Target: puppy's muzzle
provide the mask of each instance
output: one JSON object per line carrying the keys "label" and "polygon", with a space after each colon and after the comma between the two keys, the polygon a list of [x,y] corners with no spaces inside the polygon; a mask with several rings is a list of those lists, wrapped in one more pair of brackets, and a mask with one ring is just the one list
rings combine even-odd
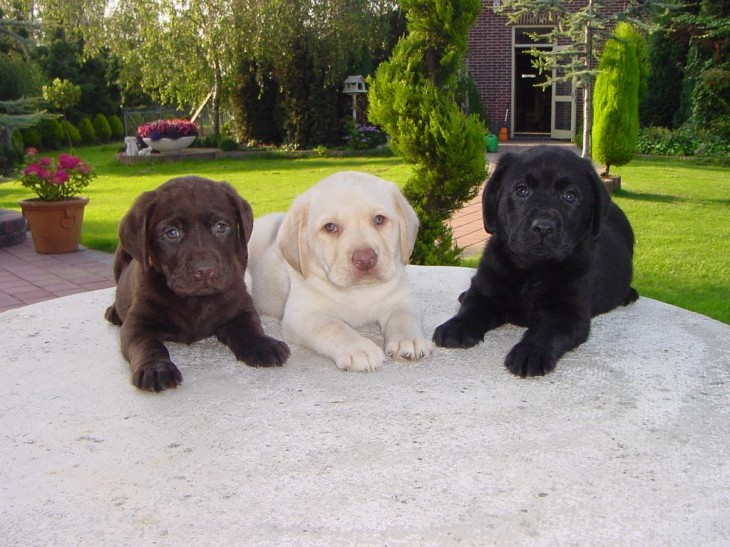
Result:
{"label": "puppy's muzzle", "polygon": [[369,248],[365,249],[361,249],[355,250],[352,256],[352,263],[356,269],[363,272],[367,272],[374,268],[377,264],[377,255],[373,249]]}

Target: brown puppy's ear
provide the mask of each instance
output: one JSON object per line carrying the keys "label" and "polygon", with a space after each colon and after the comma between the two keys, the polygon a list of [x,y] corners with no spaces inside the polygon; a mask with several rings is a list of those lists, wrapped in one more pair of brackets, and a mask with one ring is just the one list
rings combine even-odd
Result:
{"label": "brown puppy's ear", "polygon": [[150,248],[151,228],[151,218],[156,206],[157,191],[150,191],[142,194],[138,197],[128,212],[121,220],[119,230],[119,245],[131,256],[141,264],[145,271],[151,266]]}
{"label": "brown puppy's ear", "polygon": [[285,216],[278,231],[276,241],[281,253],[286,261],[305,278],[308,276],[309,264],[307,235],[307,227],[308,221],[309,205],[306,201],[300,200],[295,201]]}
{"label": "brown puppy's ear", "polygon": [[242,259],[242,264],[246,266],[248,258],[248,251],[247,244],[250,239],[253,228],[253,213],[250,204],[240,196],[233,186],[225,182],[219,182],[220,186],[223,190],[236,211],[237,225],[237,244],[239,257]]}
{"label": "brown puppy's ear", "polygon": [[401,259],[404,264],[407,264],[414,248],[419,226],[419,220],[416,213],[413,208],[398,189],[394,186],[393,191],[394,204],[398,217],[398,222],[400,234],[400,247]]}
{"label": "brown puppy's ear", "polygon": [[587,160],[582,160],[587,163],[586,167],[587,175],[590,181],[594,196],[594,201],[591,222],[591,231],[594,238],[599,236],[605,219],[608,214],[611,198],[606,188],[591,162]]}
{"label": "brown puppy's ear", "polygon": [[501,184],[508,167],[512,165],[517,156],[512,153],[508,153],[501,156],[494,171],[490,176],[485,187],[482,198],[482,210],[484,227],[487,233],[491,234],[495,233],[497,226],[497,212],[498,204],[501,192]]}

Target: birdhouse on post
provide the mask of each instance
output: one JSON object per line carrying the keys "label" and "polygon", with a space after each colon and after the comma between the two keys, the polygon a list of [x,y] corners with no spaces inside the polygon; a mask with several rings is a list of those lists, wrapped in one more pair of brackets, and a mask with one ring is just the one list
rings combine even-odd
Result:
{"label": "birdhouse on post", "polygon": [[365,79],[360,75],[350,75],[345,80],[343,86],[343,93],[348,94],[352,96],[352,113],[353,121],[357,122],[357,95],[360,94],[367,93]]}

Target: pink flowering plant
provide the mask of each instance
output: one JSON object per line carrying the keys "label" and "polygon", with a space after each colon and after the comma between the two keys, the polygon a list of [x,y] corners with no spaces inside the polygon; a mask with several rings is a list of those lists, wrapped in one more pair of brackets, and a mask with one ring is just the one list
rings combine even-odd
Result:
{"label": "pink flowering plant", "polygon": [[23,186],[34,191],[41,201],[58,201],[71,198],[79,194],[83,189],[87,187],[96,174],[91,168],[78,157],[62,153],[55,162],[49,157],[35,158],[34,150],[27,151],[32,160],[23,169],[20,181]]}
{"label": "pink flowering plant", "polygon": [[143,138],[148,138],[154,141],[164,138],[175,139],[186,136],[197,136],[198,132],[198,128],[197,124],[185,119],[165,119],[146,123],[138,127],[137,134]]}

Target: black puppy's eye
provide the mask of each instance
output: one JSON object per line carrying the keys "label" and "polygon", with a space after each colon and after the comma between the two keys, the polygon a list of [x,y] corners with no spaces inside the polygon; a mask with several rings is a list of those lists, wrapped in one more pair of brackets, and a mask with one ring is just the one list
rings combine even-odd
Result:
{"label": "black puppy's eye", "polygon": [[323,228],[326,232],[331,233],[335,233],[339,230],[338,229],[337,225],[333,223],[326,223]]}
{"label": "black puppy's eye", "polygon": [[515,194],[519,197],[523,198],[528,196],[530,192],[529,188],[526,185],[523,184],[519,185],[515,188]]}
{"label": "black puppy's eye", "polygon": [[222,222],[217,222],[213,227],[213,229],[214,233],[219,234],[227,233],[229,231],[229,227],[226,223]]}
{"label": "black puppy's eye", "polygon": [[373,219],[374,224],[377,225],[383,225],[385,222],[386,221],[386,217],[382,215],[376,215]]}
{"label": "black puppy's eye", "polygon": [[577,197],[576,193],[572,191],[565,191],[563,195],[563,200],[567,202],[568,203],[572,203],[576,201]]}
{"label": "black puppy's eye", "polygon": [[171,228],[164,233],[164,235],[167,239],[174,240],[178,239],[181,237],[181,233],[178,229],[174,228]]}

